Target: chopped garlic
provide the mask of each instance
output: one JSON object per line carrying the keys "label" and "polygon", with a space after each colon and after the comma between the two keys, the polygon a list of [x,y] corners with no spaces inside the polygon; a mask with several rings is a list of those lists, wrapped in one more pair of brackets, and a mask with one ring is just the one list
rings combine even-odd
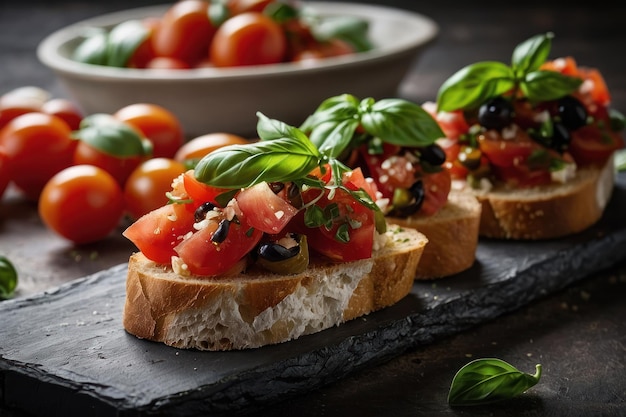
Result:
{"label": "chopped garlic", "polygon": [[567,163],[559,170],[551,172],[551,178],[553,182],[565,183],[574,178],[576,174],[577,167],[575,163]]}
{"label": "chopped garlic", "polygon": [[190,276],[190,272],[186,263],[184,263],[182,259],[177,256],[172,256],[171,259],[172,268],[175,273],[181,276]]}

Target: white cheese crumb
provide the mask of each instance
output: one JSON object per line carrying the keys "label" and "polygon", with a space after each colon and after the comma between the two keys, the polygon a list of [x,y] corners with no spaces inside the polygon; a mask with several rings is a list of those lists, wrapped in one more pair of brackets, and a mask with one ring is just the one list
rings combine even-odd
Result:
{"label": "white cheese crumb", "polygon": [[551,178],[553,182],[565,183],[574,178],[576,174],[577,167],[575,163],[567,163],[559,170],[551,172]]}
{"label": "white cheese crumb", "polygon": [[188,265],[183,262],[182,259],[177,256],[172,256],[171,259],[172,268],[175,273],[181,276],[189,276],[190,274],[188,267]]}

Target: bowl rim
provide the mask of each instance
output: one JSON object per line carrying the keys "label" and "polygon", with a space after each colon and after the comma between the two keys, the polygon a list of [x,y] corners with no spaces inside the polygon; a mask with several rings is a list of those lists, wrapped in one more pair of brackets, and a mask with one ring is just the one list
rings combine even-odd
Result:
{"label": "bowl rim", "polygon": [[78,78],[137,82],[170,81],[222,80],[229,78],[251,78],[281,76],[313,72],[327,71],[354,66],[360,66],[388,59],[393,56],[409,53],[434,41],[439,33],[439,26],[432,18],[416,12],[387,6],[356,3],[316,1],[305,1],[302,5],[313,8],[320,13],[344,14],[351,11],[374,17],[382,13],[420,27],[420,31],[415,31],[409,40],[399,45],[386,45],[364,52],[352,55],[326,58],[313,65],[294,63],[283,63],[253,66],[221,68],[203,68],[180,70],[136,69],[101,66],[78,62],[59,53],[60,48],[96,27],[102,27],[142,16],[158,15],[166,10],[169,6],[165,4],[161,5],[141,7],[112,12],[79,21],[52,32],[39,43],[36,53],[40,62],[57,72],[67,74]]}

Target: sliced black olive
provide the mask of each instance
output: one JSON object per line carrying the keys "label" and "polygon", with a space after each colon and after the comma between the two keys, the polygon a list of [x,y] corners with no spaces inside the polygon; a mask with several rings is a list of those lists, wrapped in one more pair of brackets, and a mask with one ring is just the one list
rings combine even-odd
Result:
{"label": "sliced black olive", "polygon": [[272,182],[268,184],[273,192],[276,194],[277,194],[285,188],[285,184],[282,182]]}
{"label": "sliced black olive", "polygon": [[584,105],[579,100],[572,96],[565,96],[558,100],[558,113],[561,121],[566,128],[570,130],[575,130],[587,124],[588,113]]}
{"label": "sliced black olive", "polygon": [[561,153],[567,149],[571,141],[571,136],[570,132],[564,124],[559,122],[553,122],[553,131],[552,136],[550,139],[550,147],[555,150]]}
{"label": "sliced black olive", "polygon": [[434,143],[432,144],[420,149],[420,160],[424,161],[433,166],[440,166],[444,163],[446,159],[446,155],[444,150],[438,144]]}
{"label": "sliced black olive", "polygon": [[303,202],[300,188],[295,184],[294,183],[290,183],[288,187],[287,193],[287,197],[289,201],[293,206],[297,208],[301,208],[302,207],[304,203]]}
{"label": "sliced black olive", "polygon": [[228,220],[225,219],[221,220],[216,230],[212,236],[210,240],[214,243],[222,243],[226,238],[227,237],[231,222]]}
{"label": "sliced black olive", "polygon": [[194,218],[195,222],[199,222],[205,219],[207,213],[215,208],[214,204],[210,202],[205,202],[197,208],[194,214]]}
{"label": "sliced black olive", "polygon": [[481,164],[481,157],[482,155],[480,149],[467,146],[462,148],[457,157],[460,163],[466,168],[470,170],[474,170],[478,168]]}
{"label": "sliced black olive", "polygon": [[397,188],[394,192],[394,195],[392,201],[392,209],[389,214],[390,216],[397,217],[407,217],[418,211],[422,205],[425,197],[425,193],[422,180],[418,180],[408,189]]}
{"label": "sliced black olive", "polygon": [[510,101],[500,96],[490,99],[481,105],[478,112],[478,120],[480,125],[488,129],[494,129],[499,130],[509,125],[512,121],[514,109]]}
{"label": "sliced black olive", "polygon": [[276,242],[269,242],[261,244],[258,248],[257,253],[258,257],[257,262],[260,266],[269,271],[281,274],[294,274],[302,272],[308,267],[309,261],[309,254],[307,240],[305,235],[297,235],[293,238],[299,243],[294,247],[286,248]]}

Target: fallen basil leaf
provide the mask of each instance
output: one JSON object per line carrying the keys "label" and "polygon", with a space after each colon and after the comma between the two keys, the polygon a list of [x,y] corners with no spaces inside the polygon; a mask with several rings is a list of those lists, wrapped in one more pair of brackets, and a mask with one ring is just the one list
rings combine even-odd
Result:
{"label": "fallen basil leaf", "polygon": [[535,375],[525,374],[503,360],[493,358],[475,360],[467,364],[459,370],[453,379],[448,396],[448,404],[456,406],[480,405],[510,399],[524,392],[538,383],[541,376],[541,365],[537,363]]}
{"label": "fallen basil leaf", "polygon": [[18,276],[15,268],[11,262],[4,256],[0,256],[0,300],[5,299],[11,298],[13,296],[15,288],[17,287]]}

